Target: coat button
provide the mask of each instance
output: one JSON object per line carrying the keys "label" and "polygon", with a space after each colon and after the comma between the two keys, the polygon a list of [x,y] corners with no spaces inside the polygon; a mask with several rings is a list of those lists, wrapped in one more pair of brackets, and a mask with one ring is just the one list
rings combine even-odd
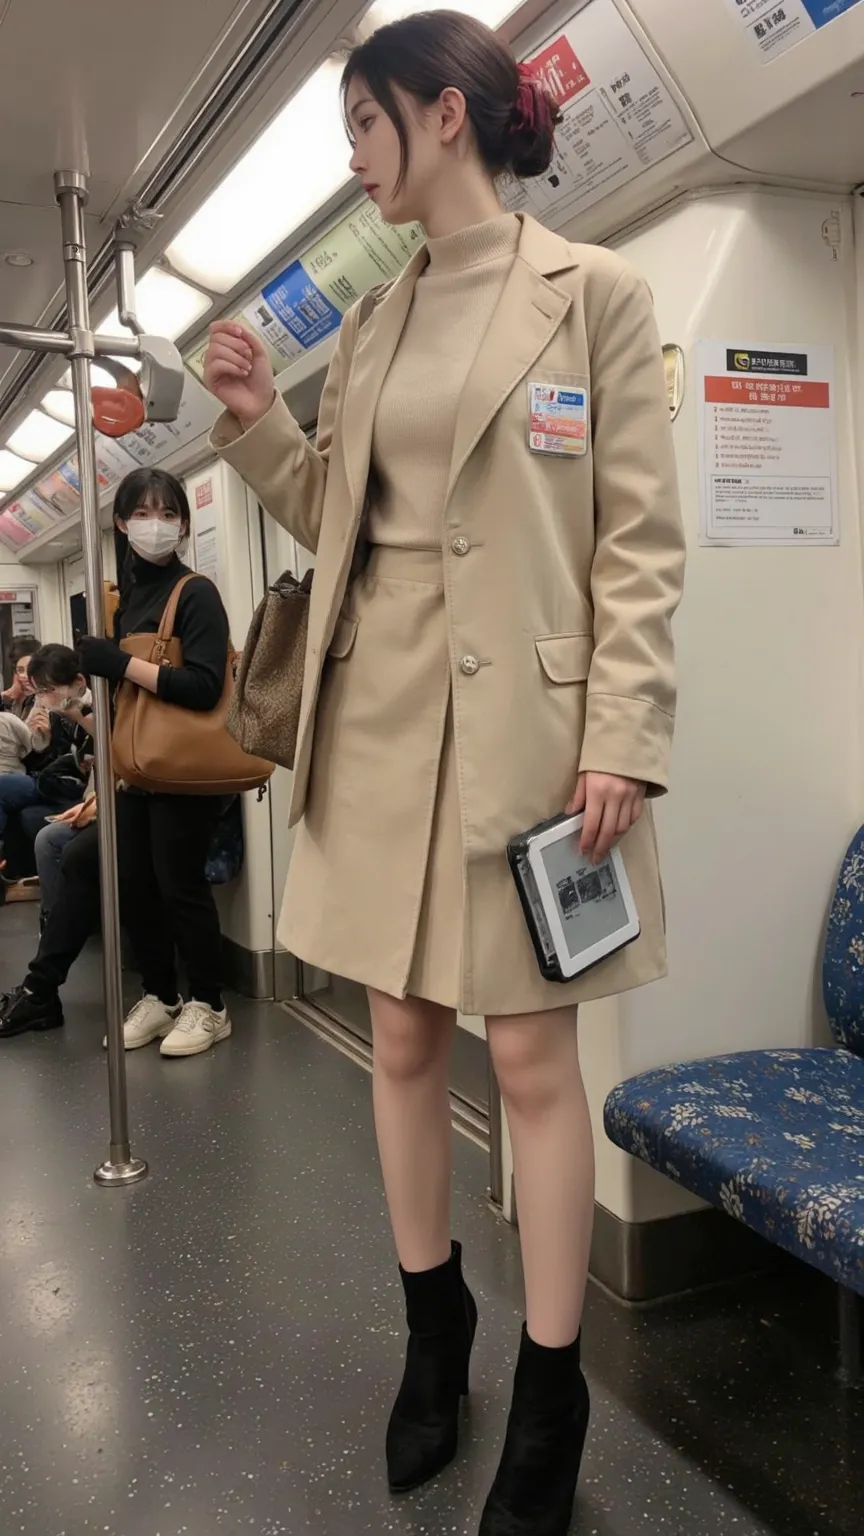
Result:
{"label": "coat button", "polygon": [[479,662],[475,656],[467,655],[462,657],[460,664],[460,669],[465,676],[474,676],[479,670]]}
{"label": "coat button", "polygon": [[469,540],[463,536],[456,536],[451,543],[451,549],[454,554],[461,557],[467,555],[470,551],[471,546]]}

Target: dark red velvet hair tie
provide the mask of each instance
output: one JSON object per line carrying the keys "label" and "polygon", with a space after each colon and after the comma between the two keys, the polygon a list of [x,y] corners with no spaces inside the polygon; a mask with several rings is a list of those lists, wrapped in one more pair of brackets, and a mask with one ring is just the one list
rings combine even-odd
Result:
{"label": "dark red velvet hair tie", "polygon": [[519,84],[511,118],[511,131],[515,133],[524,131],[537,132],[548,126],[551,121],[551,102],[536,75],[528,64],[522,63],[518,65],[519,75]]}

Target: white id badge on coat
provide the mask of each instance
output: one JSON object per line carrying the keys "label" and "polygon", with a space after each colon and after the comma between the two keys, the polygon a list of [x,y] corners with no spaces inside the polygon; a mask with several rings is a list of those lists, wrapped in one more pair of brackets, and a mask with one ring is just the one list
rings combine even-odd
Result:
{"label": "white id badge on coat", "polygon": [[530,410],[529,445],[532,452],[566,456],[584,456],[587,451],[588,433],[588,390],[575,387],[564,387],[532,382],[529,386]]}

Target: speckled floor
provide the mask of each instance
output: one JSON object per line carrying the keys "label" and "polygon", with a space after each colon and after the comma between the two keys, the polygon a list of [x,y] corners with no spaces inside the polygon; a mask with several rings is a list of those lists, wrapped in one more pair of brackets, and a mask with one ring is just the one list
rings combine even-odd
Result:
{"label": "speckled floor", "polygon": [[[94,957],[87,956],[69,986],[65,1033],[0,1042],[0,1536],[218,1536],[385,1536],[472,1536],[497,1457],[521,1312],[517,1239],[485,1205],[485,1159],[470,1143],[456,1141],[455,1229],[465,1240],[482,1314],[473,1400],[462,1460],[434,1486],[408,1501],[391,1501],[381,1474],[381,1437],[402,1355],[399,1291],[376,1167],[366,1075],[276,1008],[235,1003],[235,1037],[204,1058],[162,1063],[155,1048],[128,1058],[135,1147],[151,1161],[151,1179],[129,1192],[99,1190],[90,1177],[106,1148],[105,1076]],[[796,1270],[784,1288],[745,1287],[636,1315],[591,1290],[585,1350],[596,1403],[574,1536],[859,1536],[864,1528],[864,1403],[845,1398],[831,1378],[830,1297]],[[0,989],[16,981],[33,941],[34,908],[0,911]]]}

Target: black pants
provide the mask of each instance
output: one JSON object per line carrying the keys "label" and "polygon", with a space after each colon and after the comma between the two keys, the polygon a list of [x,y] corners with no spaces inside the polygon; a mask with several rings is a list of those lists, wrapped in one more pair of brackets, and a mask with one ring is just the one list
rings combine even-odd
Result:
{"label": "black pants", "polygon": [[117,797],[118,855],[121,918],[132,943],[145,991],[172,1005],[178,999],[177,951],[186,970],[191,997],[217,1009],[222,1007],[222,948],[218,912],[204,872],[209,849],[224,804],[220,797],[153,795],[120,792]]}
{"label": "black pants", "polygon": [[93,822],[79,833],[65,848],[60,865],[60,881],[57,899],[49,914],[36,957],[31,964],[26,983],[37,994],[53,993],[62,986],[91,933],[98,929],[100,921],[100,890],[97,823]]}
{"label": "black pants", "polygon": [[[204,873],[209,846],[224,803],[217,797],[148,796],[120,793],[117,798],[118,854],[121,917],[135,952],[145,991],[173,1005],[178,995],[176,952],[184,962],[192,997],[216,1008],[222,1008],[221,934],[214,899]],[[93,823],[69,843],[62,857],[60,886],[26,982],[37,993],[53,992],[62,986],[91,933],[100,926],[100,895],[97,823]]]}

